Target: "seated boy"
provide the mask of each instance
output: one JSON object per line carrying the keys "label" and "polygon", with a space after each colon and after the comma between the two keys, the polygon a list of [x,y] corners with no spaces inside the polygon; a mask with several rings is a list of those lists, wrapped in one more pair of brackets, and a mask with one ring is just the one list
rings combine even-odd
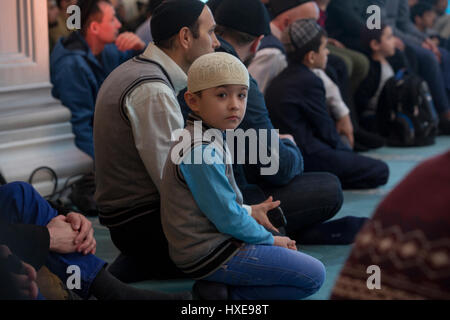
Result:
{"label": "seated boy", "polygon": [[242,195],[235,182],[229,150],[223,139],[224,131],[236,129],[245,115],[249,82],[249,74],[243,63],[232,55],[225,53],[211,53],[197,59],[188,71],[188,90],[184,95],[191,112],[180,140],[171,149],[165,165],[161,190],[161,219],[164,232],[168,241],[170,255],[177,267],[192,278],[227,284],[230,299],[300,299],[315,293],[323,284],[325,273],[324,265],[314,258],[297,251],[295,241],[283,236],[274,236],[255,220],[252,216],[257,210],[268,211],[278,207],[281,202],[269,200],[261,204],[248,207],[243,205]]}
{"label": "seated boy", "polygon": [[376,132],[376,114],[379,98],[383,88],[389,78],[394,76],[395,72],[392,66],[387,59],[395,55],[395,39],[392,28],[387,25],[382,25],[380,29],[375,29],[371,30],[367,29],[363,30],[361,34],[361,42],[363,47],[370,59],[371,63],[369,74],[359,87],[355,95],[355,101],[361,125],[366,129],[372,132]]}
{"label": "seated boy", "polygon": [[279,128],[281,133],[288,132],[292,133],[304,157],[305,172],[314,171],[324,171],[332,173],[339,177],[343,187],[348,189],[373,188],[386,184],[389,174],[389,169],[384,162],[359,155],[353,152],[341,139],[327,110],[324,85],[320,78],[313,73],[312,69],[316,68],[325,69],[328,53],[326,32],[312,19],[303,19],[295,22],[287,29],[282,38],[288,53],[288,67],[273,80],[266,93],[266,100],[274,126]]}

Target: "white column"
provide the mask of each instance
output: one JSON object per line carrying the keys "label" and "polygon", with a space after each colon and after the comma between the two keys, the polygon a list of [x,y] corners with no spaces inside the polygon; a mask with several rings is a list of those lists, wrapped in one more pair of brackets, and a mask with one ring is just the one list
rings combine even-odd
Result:
{"label": "white column", "polygon": [[[47,12],[47,0],[0,0],[0,7],[0,171],[8,182],[15,181],[27,181],[30,175],[35,168],[42,166],[48,166],[55,170],[59,178],[59,183],[60,188],[69,176],[86,172],[92,169],[92,159],[75,147],[70,121],[70,111],[51,96],[51,84],[49,80],[49,54]],[[34,185],[40,193],[44,195],[50,192],[53,186],[50,176],[45,174],[41,174],[36,177]]]}

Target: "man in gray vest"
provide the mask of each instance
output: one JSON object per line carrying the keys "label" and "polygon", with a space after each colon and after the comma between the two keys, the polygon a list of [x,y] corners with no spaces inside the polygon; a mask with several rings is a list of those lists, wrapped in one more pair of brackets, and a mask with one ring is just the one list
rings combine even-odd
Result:
{"label": "man in gray vest", "polygon": [[160,189],[163,167],[171,145],[173,131],[184,127],[184,121],[176,96],[187,84],[187,71],[196,58],[204,54],[213,52],[220,45],[214,34],[215,21],[208,7],[199,0],[167,0],[157,7],[152,17],[151,28],[154,42],[149,45],[143,54],[125,63],[112,72],[104,82],[98,96],[95,113],[94,128],[95,159],[97,188],[95,196],[100,211],[99,216],[100,222],[109,228],[112,240],[122,253],[111,266],[110,271],[123,282],[129,282],[152,278],[164,279],[182,275],[169,258],[167,242],[162,230],[160,218]]}

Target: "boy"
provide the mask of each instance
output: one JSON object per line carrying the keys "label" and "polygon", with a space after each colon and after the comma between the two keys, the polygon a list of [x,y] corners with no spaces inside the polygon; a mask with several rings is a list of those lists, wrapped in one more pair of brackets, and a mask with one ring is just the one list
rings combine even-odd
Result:
{"label": "boy", "polygon": [[360,120],[361,125],[371,132],[376,132],[376,118],[375,118],[379,97],[385,84],[388,79],[395,75],[393,68],[387,59],[395,55],[395,39],[392,28],[387,25],[382,25],[380,29],[366,29],[361,32],[361,41],[363,46],[371,61],[371,67],[367,78],[362,83],[358,89],[355,96],[355,100]]}
{"label": "boy", "polygon": [[322,81],[311,70],[315,68],[325,69],[328,53],[326,32],[312,19],[302,19],[293,23],[283,35],[282,39],[288,53],[288,67],[273,80],[266,93],[266,99],[270,114],[275,126],[279,128],[281,133],[288,132],[293,133],[296,142],[304,155],[305,172],[314,171],[325,171],[335,174],[341,181],[343,188],[352,189],[374,188],[387,183],[389,172],[387,165],[383,162],[355,154],[341,139],[332,119],[327,111],[324,86]]}
{"label": "boy", "polygon": [[[165,165],[161,190],[161,218],[163,229],[169,244],[169,253],[176,266],[192,278],[227,284],[230,299],[299,299],[310,295],[320,288],[324,280],[325,271],[321,262],[297,251],[295,242],[288,237],[274,236],[260,225],[251,215],[257,211],[267,212],[279,206],[280,202],[269,200],[261,204],[248,207],[243,206],[242,195],[235,182],[231,162],[222,160],[230,158],[228,147],[222,142],[223,131],[237,128],[245,114],[249,84],[249,74],[243,63],[235,57],[226,53],[211,53],[198,58],[188,71],[188,90],[185,94],[186,101],[191,110],[183,136],[183,140],[173,146],[170,152]],[[203,131],[199,139],[195,133],[199,128]],[[196,157],[199,152],[203,156],[199,164]],[[179,150],[181,142],[183,149]]]}
{"label": "boy", "polygon": [[426,2],[420,2],[415,5],[411,7],[410,13],[412,21],[419,30],[420,31],[428,35],[433,42],[438,46],[448,49],[450,46],[448,39],[441,38],[438,32],[436,32],[433,28],[438,17],[436,12],[431,4]]}

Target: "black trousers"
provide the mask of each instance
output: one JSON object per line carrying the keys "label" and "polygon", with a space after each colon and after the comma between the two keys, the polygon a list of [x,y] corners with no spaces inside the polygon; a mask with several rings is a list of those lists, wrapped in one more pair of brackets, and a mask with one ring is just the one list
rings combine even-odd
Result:
{"label": "black trousers", "polygon": [[188,278],[185,274],[179,270],[170,258],[168,248],[168,243],[162,229],[161,221],[159,213],[153,213],[138,218],[118,227],[110,228],[111,239],[116,247],[120,250],[121,254],[108,269],[112,274],[125,283],[147,280],[159,280],[179,278]]}

